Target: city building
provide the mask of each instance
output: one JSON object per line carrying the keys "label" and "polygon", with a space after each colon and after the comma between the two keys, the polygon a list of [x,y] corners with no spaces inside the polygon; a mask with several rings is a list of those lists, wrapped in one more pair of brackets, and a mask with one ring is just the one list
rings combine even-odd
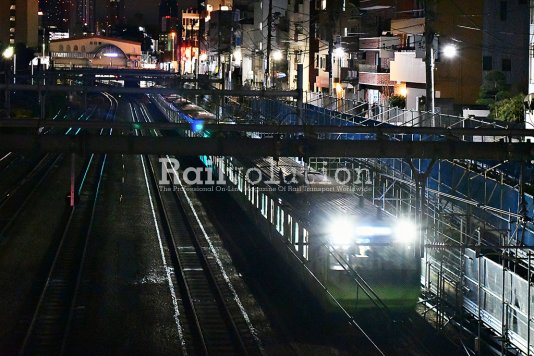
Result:
{"label": "city building", "polygon": [[237,49],[241,60],[235,63],[240,66],[240,71],[242,78],[242,84],[251,87],[259,87],[263,81],[263,72],[261,69],[263,61],[263,55],[259,47],[263,45],[259,27],[255,24],[255,13],[259,13],[259,3],[253,3],[237,4],[235,5],[238,10],[240,15],[239,20],[236,24],[236,31],[239,45]]}
{"label": "city building", "polygon": [[529,63],[528,64],[528,95],[524,98],[525,116],[525,126],[530,129],[534,129],[534,0],[529,0],[529,45],[527,54]]}
{"label": "city building", "polygon": [[39,3],[39,9],[43,14],[42,26],[45,28],[50,40],[65,38],[69,36],[94,33],[96,29],[96,20],[95,16],[96,6],[96,0],[41,0]]}
{"label": "city building", "polygon": [[74,37],[66,39],[54,40],[50,42],[50,52],[53,68],[82,68],[86,67],[97,68],[138,68],[141,64],[141,43],[114,38],[93,35],[84,37]]}
{"label": "city building", "polygon": [[201,14],[197,2],[193,1],[183,1],[179,3],[172,0],[164,0],[160,2],[159,12],[160,22],[160,29],[158,41],[158,48],[162,56],[161,58],[163,62],[173,62],[173,69],[182,73],[193,73],[197,71],[197,64],[199,59],[200,43],[201,35],[200,37],[201,22],[200,18]]}
{"label": "city building", "polygon": [[[43,14],[44,18],[43,25],[47,28],[49,33],[68,33],[71,29],[71,21],[75,13],[73,6],[72,8],[73,2],[70,0],[41,0],[39,3],[39,7]],[[51,39],[55,39],[53,34]]]}
{"label": "city building", "polygon": [[230,69],[231,55],[233,55],[232,36],[232,32],[233,14],[230,8],[226,6],[222,6],[218,9],[213,9],[208,4],[208,17],[207,38],[207,47],[209,67],[209,72],[217,74],[222,76],[222,73],[227,73]]}
{"label": "city building", "polygon": [[[426,9],[416,8],[395,12],[390,21],[390,28],[383,32],[398,38],[400,42],[390,43],[389,49],[394,56],[379,62],[375,76],[381,76],[380,71],[391,77],[389,87],[395,90],[379,90],[378,102],[387,105],[391,94],[406,96],[406,108],[413,110],[425,110],[427,86],[431,86],[435,96],[434,111],[450,114],[455,114],[461,104],[473,104],[477,101],[483,74],[482,65],[483,32],[492,33],[491,29],[483,30],[482,15],[484,11],[483,1],[457,3],[439,2]],[[431,59],[426,51],[425,36],[431,33],[433,37]],[[365,63],[359,70],[361,86],[367,75],[364,71],[369,63]],[[452,58],[444,51],[448,48],[455,48],[458,54]],[[428,66],[432,68],[434,80],[430,82],[426,72]],[[381,50],[388,49],[387,45],[381,44]],[[470,16],[477,13],[480,16]]]}
{"label": "city building", "polygon": [[161,0],[159,8],[159,26],[158,51],[162,54],[161,61],[174,61],[176,55],[175,51],[176,41],[176,36],[179,20],[177,4],[175,0]]}
{"label": "city building", "polygon": [[95,13],[95,9],[96,5],[95,0],[76,0],[76,13],[75,11],[76,19],[74,24],[73,34],[87,33],[94,33],[96,24]]}
{"label": "city building", "polygon": [[125,24],[126,23],[125,12],[125,0],[109,0],[106,5],[107,7],[107,13],[106,24],[108,29],[112,29]]}
{"label": "city building", "polygon": [[[528,1],[524,0],[516,1],[501,1],[499,2],[487,0],[484,3],[483,30],[482,32],[483,40],[482,60],[483,76],[492,71],[499,71],[503,73],[512,93],[526,93],[528,84],[527,82],[528,64],[530,56],[525,55],[528,51],[529,40],[528,33],[525,29],[529,27],[529,13],[530,13]],[[472,28],[471,32],[479,30]]]}
{"label": "city building", "polygon": [[22,43],[28,47],[38,47],[38,2],[30,0],[7,0],[0,2],[0,41],[4,46]]}

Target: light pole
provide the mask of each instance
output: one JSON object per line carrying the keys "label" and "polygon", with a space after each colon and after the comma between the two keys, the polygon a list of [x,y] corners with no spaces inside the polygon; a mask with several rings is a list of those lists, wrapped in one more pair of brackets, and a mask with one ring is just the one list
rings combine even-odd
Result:
{"label": "light pole", "polygon": [[[240,70],[242,72],[243,67],[242,62],[242,52],[241,47],[238,47],[234,50],[233,55],[233,63],[231,63],[232,67],[232,73],[237,72],[238,74]],[[241,76],[236,75],[235,85],[239,86],[240,87],[242,86],[242,73],[241,75]],[[235,71],[235,67],[239,67],[239,71]]]}
{"label": "light pole", "polygon": [[342,59],[345,54],[344,49],[341,47],[337,47],[334,51],[334,56],[337,58],[338,62],[338,82],[340,86],[341,84],[341,63]]}
{"label": "light pole", "polygon": [[9,61],[10,65],[5,69],[6,87],[5,92],[5,105],[7,113],[7,117],[10,119],[11,115],[10,89],[9,87],[10,81],[11,65],[11,61],[14,57],[15,53],[14,52],[14,47],[10,46],[3,51],[2,56],[5,60]]}
{"label": "light pole", "polygon": [[[433,48],[431,48],[431,86],[432,94],[430,98],[430,103],[431,113],[434,114],[435,112],[435,57]],[[446,44],[440,52],[445,58],[450,59],[456,57],[458,52],[457,47],[453,44]],[[429,98],[426,99],[429,100]]]}
{"label": "light pole", "polygon": [[341,100],[343,97],[343,90],[341,84],[341,63],[342,59],[345,54],[344,49],[341,47],[337,47],[333,52],[334,56],[337,58],[338,64],[338,82],[336,88],[336,94],[337,110],[340,111],[342,110],[343,101]]}
{"label": "light pole", "polygon": [[172,71],[174,72],[175,53],[175,38],[176,34],[175,32],[171,32],[170,34],[172,39],[172,59],[171,63]]}
{"label": "light pole", "polygon": [[[279,50],[277,50],[272,53],[272,57],[273,63],[274,61],[272,68],[273,75],[270,76],[274,79],[271,80],[275,83],[276,83],[276,79],[274,75],[275,70],[275,66],[274,63],[281,61],[279,60],[282,60],[283,56],[282,52]],[[271,84],[272,86],[272,83]]]}

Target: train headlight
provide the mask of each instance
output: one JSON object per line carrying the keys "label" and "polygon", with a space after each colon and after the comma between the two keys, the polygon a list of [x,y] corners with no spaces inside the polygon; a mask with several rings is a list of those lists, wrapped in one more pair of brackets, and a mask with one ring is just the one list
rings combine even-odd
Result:
{"label": "train headlight", "polygon": [[409,220],[405,219],[399,219],[395,227],[395,240],[399,242],[406,243],[411,243],[415,241],[417,236],[418,230],[416,224]]}
{"label": "train headlight", "polygon": [[327,233],[330,244],[336,248],[347,248],[353,243],[354,235],[354,224],[347,218],[339,218],[330,222]]}

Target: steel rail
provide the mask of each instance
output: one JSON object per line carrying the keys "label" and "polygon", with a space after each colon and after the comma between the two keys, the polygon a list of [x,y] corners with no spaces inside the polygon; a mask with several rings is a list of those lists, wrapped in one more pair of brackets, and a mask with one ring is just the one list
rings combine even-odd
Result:
{"label": "steel rail", "polygon": [[[36,193],[41,187],[55,166],[64,156],[60,154],[52,157],[45,156],[39,164],[13,189],[0,199],[0,211],[5,210],[12,213],[11,216],[5,224],[0,223],[0,245],[3,245],[7,240],[5,236],[7,231],[9,230]],[[9,206],[10,204],[14,204],[14,206]]]}
{"label": "steel rail", "polygon": [[[45,284],[42,289],[30,323],[21,346],[20,354],[25,355],[39,353],[45,353],[64,354],[75,301],[79,290],[81,274],[85,260],[87,245],[92,230],[101,183],[104,175],[104,169],[107,155],[103,155],[98,163],[93,164],[93,159],[87,160],[87,166],[96,165],[95,180],[92,185],[95,190],[86,205],[72,207],[50,267]],[[111,106],[108,112],[113,112],[113,103],[110,99]],[[87,169],[82,169],[82,175]],[[83,179],[81,184],[86,183]]]}
{"label": "steel rail", "polygon": [[[16,186],[2,194],[0,198],[0,213],[4,210],[12,214],[5,224],[0,223],[0,245],[2,245],[7,241],[5,235],[42,185],[55,166],[65,158],[62,154],[56,155],[45,155],[34,161],[33,168],[22,177],[19,180]],[[78,120],[89,119],[95,110],[85,112],[78,117]],[[42,134],[48,134],[47,130]],[[7,169],[7,166],[3,168]]]}
{"label": "steel rail", "polygon": [[[152,160],[145,154],[145,158],[149,164],[147,169],[149,174],[162,222],[166,235],[169,248],[173,262],[176,266],[174,270],[183,293],[186,297],[183,300],[189,311],[192,319],[196,335],[199,339],[201,353],[205,355],[211,355],[213,350],[208,345],[208,341],[205,336],[205,331],[201,321],[198,316],[199,306],[195,301],[190,285],[191,281],[184,272],[184,263],[182,259],[184,258],[176,241],[176,237],[173,231],[167,206],[161,192],[158,187],[157,176]],[[177,191],[173,190],[173,197],[174,205],[180,211],[182,216],[181,220],[186,226],[190,240],[208,281],[213,294],[218,303],[220,311],[230,326],[229,331],[233,338],[239,354],[247,355],[248,352],[240,332],[228,307],[224,296],[215,278],[213,269],[210,267],[208,259],[199,242],[199,238],[195,232],[192,224],[187,218],[186,207],[182,202]],[[168,173],[170,178],[172,179],[171,173]]]}

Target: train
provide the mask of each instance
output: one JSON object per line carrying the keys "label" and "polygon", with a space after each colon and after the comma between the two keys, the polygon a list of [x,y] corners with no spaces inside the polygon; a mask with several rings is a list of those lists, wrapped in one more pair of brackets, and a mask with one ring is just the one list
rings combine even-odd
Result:
{"label": "train", "polygon": [[[354,181],[361,185],[368,184],[373,177],[369,169],[342,170],[335,179],[310,168],[296,158],[289,157],[250,159],[239,157],[201,156],[200,161],[226,186],[226,190],[255,224],[306,287],[326,309],[341,306],[345,309],[374,312],[377,308],[389,314],[412,312],[421,293],[421,260],[415,254],[418,228],[408,217],[400,219],[373,205],[371,201],[355,193],[355,187],[346,185],[344,175],[353,174],[359,175]],[[209,136],[209,132],[204,132],[198,123],[214,119],[183,98],[149,95],[150,99],[170,122],[189,122],[192,128],[181,130],[180,134],[187,136]]]}

